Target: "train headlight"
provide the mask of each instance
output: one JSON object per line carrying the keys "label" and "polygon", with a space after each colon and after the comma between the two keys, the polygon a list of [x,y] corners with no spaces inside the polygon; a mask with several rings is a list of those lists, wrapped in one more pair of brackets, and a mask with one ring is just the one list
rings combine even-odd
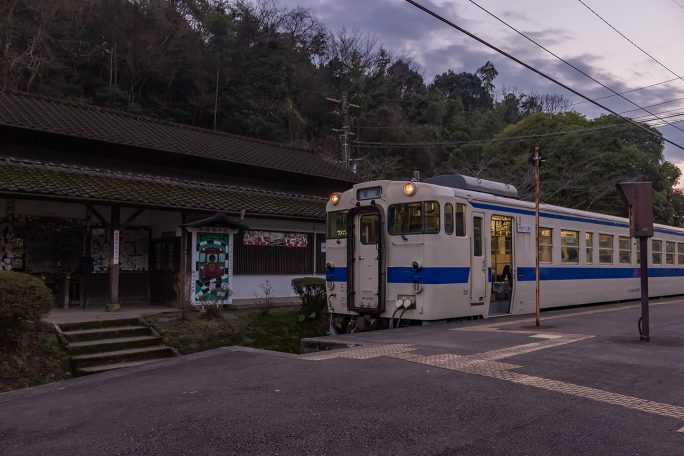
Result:
{"label": "train headlight", "polygon": [[337,192],[331,194],[329,199],[330,201],[333,205],[337,205],[339,202],[341,198],[341,194]]}
{"label": "train headlight", "polygon": [[404,184],[403,189],[404,192],[406,196],[413,196],[416,192],[416,187],[414,183],[412,182],[408,182]]}

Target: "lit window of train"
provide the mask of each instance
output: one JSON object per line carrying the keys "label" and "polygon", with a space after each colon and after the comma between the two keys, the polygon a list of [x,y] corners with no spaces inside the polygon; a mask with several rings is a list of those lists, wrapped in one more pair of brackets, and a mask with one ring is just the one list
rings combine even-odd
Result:
{"label": "lit window of train", "polygon": [[388,230],[390,235],[415,234],[434,234],[439,232],[440,224],[440,206],[438,202],[434,201],[426,201],[424,202],[409,203],[390,205],[388,213]]}
{"label": "lit window of train", "polygon": [[454,228],[454,222],[453,205],[450,203],[446,203],[444,213],[444,226],[446,234],[453,234]]}
{"label": "lit window of train", "polygon": [[653,240],[652,243],[652,263],[655,264],[661,264],[662,262],[662,241],[658,240]]}
{"label": "lit window of train", "polygon": [[541,262],[552,262],[553,260],[552,251],[553,253],[553,229],[549,228],[540,227],[539,234],[539,256]]}
{"label": "lit window of train", "polygon": [[619,256],[619,263],[624,264],[631,264],[631,240],[629,237],[619,236],[618,240]]}
{"label": "lit window of train", "polygon": [[666,264],[670,265],[674,265],[675,264],[674,259],[675,247],[675,243],[667,240],[666,245]]}
{"label": "lit window of train", "polygon": [[561,253],[563,263],[579,263],[579,231],[561,230]]}
{"label": "lit window of train", "polygon": [[599,263],[604,264],[612,264],[614,255],[614,247],[613,242],[614,236],[607,234],[599,234]]}
{"label": "lit window of train", "polygon": [[586,262],[589,264],[593,264],[593,233],[589,232],[585,232],[586,254]]}
{"label": "lit window of train", "polygon": [[332,239],[347,238],[347,215],[348,211],[337,211],[328,213],[327,235],[327,239]]}

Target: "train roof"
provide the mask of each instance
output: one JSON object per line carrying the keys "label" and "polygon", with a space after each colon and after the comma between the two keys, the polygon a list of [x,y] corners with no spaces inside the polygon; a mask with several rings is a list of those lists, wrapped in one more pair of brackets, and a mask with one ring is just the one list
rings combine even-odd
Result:
{"label": "train roof", "polygon": [[[536,205],[532,202],[496,195],[479,191],[451,187],[428,182],[421,182],[417,181],[415,183],[420,193],[420,187],[427,186],[431,188],[435,193],[435,195],[452,195],[485,203],[497,204],[515,209],[524,210],[523,214],[527,214],[528,211],[534,211]],[[628,225],[629,221],[627,217],[619,217],[611,215],[542,203],[540,206],[540,211],[580,218],[587,218],[612,222],[622,225]],[[393,183],[405,183],[406,181],[379,180],[365,182],[354,185],[350,191],[373,186],[381,186],[385,187]],[[684,228],[675,227],[661,224],[654,224],[654,228],[659,228],[661,232],[665,232],[670,231],[680,235],[684,235]]]}

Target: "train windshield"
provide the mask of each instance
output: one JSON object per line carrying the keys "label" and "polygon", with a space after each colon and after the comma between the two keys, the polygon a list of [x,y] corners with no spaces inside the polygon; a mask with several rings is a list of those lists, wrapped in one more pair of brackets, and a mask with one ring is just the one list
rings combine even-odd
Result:
{"label": "train windshield", "polygon": [[327,228],[327,239],[332,239],[347,238],[347,217],[348,211],[337,211],[328,213]]}
{"label": "train windshield", "polygon": [[390,205],[388,215],[388,224],[389,234],[394,235],[409,234],[438,233],[440,226],[440,207],[438,202],[434,201],[426,201],[420,202]]}

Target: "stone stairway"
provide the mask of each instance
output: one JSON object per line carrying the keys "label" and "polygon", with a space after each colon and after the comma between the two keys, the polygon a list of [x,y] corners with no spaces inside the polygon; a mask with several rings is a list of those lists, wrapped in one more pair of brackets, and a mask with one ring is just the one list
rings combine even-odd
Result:
{"label": "stone stairway", "polygon": [[167,357],[177,356],[177,352],[173,349],[163,345],[160,337],[153,329],[144,325],[139,319],[121,319],[119,320],[110,320],[59,324],[55,326],[61,340],[70,356],[72,370],[75,375],[84,375],[102,372],[120,368],[139,365]]}

